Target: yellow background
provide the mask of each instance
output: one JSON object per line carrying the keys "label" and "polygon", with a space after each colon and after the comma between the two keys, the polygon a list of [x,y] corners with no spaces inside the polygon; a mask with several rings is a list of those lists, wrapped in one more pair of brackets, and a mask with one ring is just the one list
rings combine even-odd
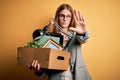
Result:
{"label": "yellow background", "polygon": [[0,80],[42,80],[33,75],[33,71],[31,71],[25,67],[17,65],[17,47],[19,46],[23,46],[25,45],[27,41],[31,41],[32,39],[32,33],[34,29],[41,28],[45,26],[48,22],[51,17],[54,17],[55,12],[58,6],[62,3],[69,3],[73,8],[81,11],[84,15],[87,22],[89,31],[90,33],[90,37],[87,43],[82,46],[82,49],[84,60],[87,66],[89,73],[90,73],[93,80],[120,80],[120,61],[119,63],[120,57],[120,46],[119,48],[120,42],[119,43],[120,37],[120,31],[119,33],[120,27],[120,1],[118,0],[0,0]]}

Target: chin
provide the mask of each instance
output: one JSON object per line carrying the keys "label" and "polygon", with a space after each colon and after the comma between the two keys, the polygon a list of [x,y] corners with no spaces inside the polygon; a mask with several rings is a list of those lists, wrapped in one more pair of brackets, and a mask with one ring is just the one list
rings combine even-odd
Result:
{"label": "chin", "polygon": [[62,25],[62,28],[67,28],[69,26],[67,25]]}

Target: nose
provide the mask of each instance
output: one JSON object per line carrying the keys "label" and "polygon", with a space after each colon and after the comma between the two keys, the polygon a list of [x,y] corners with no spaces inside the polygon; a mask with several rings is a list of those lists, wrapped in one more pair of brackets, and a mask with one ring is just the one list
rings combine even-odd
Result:
{"label": "nose", "polygon": [[64,21],[67,20],[66,16],[64,16]]}

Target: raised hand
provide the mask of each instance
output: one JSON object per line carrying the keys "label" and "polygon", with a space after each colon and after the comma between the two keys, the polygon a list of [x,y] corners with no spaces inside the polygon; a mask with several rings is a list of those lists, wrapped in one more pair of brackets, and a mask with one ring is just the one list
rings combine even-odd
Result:
{"label": "raised hand", "polygon": [[86,30],[87,31],[86,27],[87,25],[85,20],[83,16],[79,11],[75,10],[74,9],[73,16],[75,21],[74,25],[75,23],[75,27],[70,27],[69,29],[75,32],[77,32],[77,34],[85,34]]}

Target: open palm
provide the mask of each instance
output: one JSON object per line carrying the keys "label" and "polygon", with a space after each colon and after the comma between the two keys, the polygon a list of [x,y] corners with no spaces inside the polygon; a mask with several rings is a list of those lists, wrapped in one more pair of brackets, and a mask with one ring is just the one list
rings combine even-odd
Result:
{"label": "open palm", "polygon": [[84,34],[87,30],[86,29],[86,25],[87,25],[83,16],[79,11],[74,10],[73,14],[75,21],[75,27],[70,27],[69,29],[73,31],[78,33],[79,34]]}

